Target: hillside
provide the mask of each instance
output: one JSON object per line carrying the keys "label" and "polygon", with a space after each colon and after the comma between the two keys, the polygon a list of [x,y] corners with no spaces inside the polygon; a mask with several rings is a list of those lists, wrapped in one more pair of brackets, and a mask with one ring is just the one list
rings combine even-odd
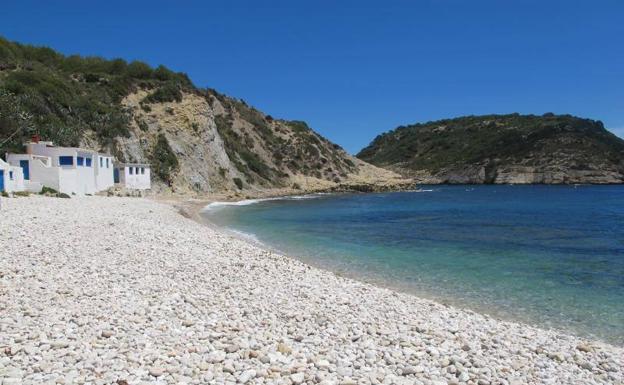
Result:
{"label": "hillside", "polygon": [[624,182],[624,141],[606,130],[601,122],[567,115],[556,115],[548,113],[541,116],[512,114],[504,115],[471,116],[399,127],[375,138],[371,144],[360,152],[357,157],[378,166],[388,168],[422,183],[542,183],[546,184],[591,183],[599,184]]}
{"label": "hillside", "polygon": [[0,38],[0,154],[10,151],[23,151],[22,145],[33,133],[63,146],[80,146],[113,154],[119,161],[151,163],[154,171],[154,190],[162,192],[191,193],[199,194],[228,191],[256,192],[279,188],[301,190],[388,189],[405,182],[392,172],[374,167],[349,155],[341,148],[316,133],[303,122],[275,119],[248,105],[244,101],[223,95],[214,90],[197,88],[185,74],[174,72],[162,66],[155,68],[138,61],[128,63],[121,59],[107,60],[97,57],[65,56],[49,48],[18,44]]}

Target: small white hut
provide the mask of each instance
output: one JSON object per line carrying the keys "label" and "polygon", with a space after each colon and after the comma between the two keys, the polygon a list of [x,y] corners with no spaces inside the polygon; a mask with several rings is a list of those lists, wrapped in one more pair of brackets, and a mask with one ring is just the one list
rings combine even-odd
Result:
{"label": "small white hut", "polygon": [[115,184],[128,189],[139,190],[149,190],[151,187],[151,170],[149,164],[139,163],[124,163],[115,166],[114,175],[114,180]]}

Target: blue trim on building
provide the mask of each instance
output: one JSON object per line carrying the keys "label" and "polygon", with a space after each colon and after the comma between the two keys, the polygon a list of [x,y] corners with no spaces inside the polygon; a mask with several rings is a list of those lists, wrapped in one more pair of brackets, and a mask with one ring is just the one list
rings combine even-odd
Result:
{"label": "blue trim on building", "polygon": [[64,166],[72,166],[74,163],[73,156],[59,156],[59,165]]}
{"label": "blue trim on building", "polygon": [[24,180],[30,180],[29,173],[29,160],[20,160],[19,162],[21,167],[23,171]]}

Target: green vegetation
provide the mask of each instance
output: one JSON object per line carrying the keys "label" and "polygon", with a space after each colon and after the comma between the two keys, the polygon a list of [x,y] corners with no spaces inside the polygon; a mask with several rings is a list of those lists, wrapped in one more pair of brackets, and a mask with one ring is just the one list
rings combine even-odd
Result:
{"label": "green vegetation", "polygon": [[143,99],[143,102],[148,103],[178,102],[182,101],[182,94],[180,86],[171,82],[169,82],[164,84]]}
{"label": "green vegetation", "polygon": [[143,131],[148,131],[148,127],[149,128],[146,122],[143,120],[136,118],[135,117],[135,121],[140,129]]}
{"label": "green vegetation", "polygon": [[54,189],[49,187],[43,186],[42,190],[40,192],[41,195],[46,195],[51,194],[49,195],[54,195],[58,194],[58,191]]}
{"label": "green vegetation", "polygon": [[68,194],[59,192],[56,190],[52,188],[44,186],[40,192],[39,194],[48,196],[53,197],[68,199],[71,198]]}
{"label": "green vegetation", "polygon": [[11,42],[0,37],[0,139],[12,138],[0,146],[0,152],[19,151],[24,140],[34,133],[62,145],[77,146],[86,130],[91,130],[96,133],[103,147],[110,147],[114,138],[128,136],[130,117],[120,104],[121,99],[137,88],[157,89],[148,97],[151,103],[161,100],[177,100],[182,89],[194,90],[193,85],[185,74],[173,72],[161,66],[155,69],[144,63],[136,61],[129,63],[121,59],[107,60],[97,57],[65,56],[47,47],[38,47]]}
{"label": "green vegetation", "polygon": [[549,113],[542,116],[513,114],[502,115],[471,116],[403,126],[379,136],[356,156],[363,160],[381,166],[392,166],[407,170],[425,170],[436,172],[444,168],[493,163],[500,164],[520,164],[534,166],[544,165],[562,159],[572,160],[577,166],[592,162],[609,162],[615,164],[624,161],[624,140],[618,138],[606,130],[601,122],[567,115],[556,115]]}
{"label": "green vegetation", "polygon": [[151,161],[154,172],[160,179],[171,185],[173,179],[173,175],[178,169],[179,165],[178,160],[175,154],[172,150],[165,135],[161,133],[158,136],[157,141],[153,149]]}
{"label": "green vegetation", "polygon": [[243,187],[243,181],[239,178],[235,177],[237,178],[233,178],[233,181],[238,188],[238,189],[242,189]]}
{"label": "green vegetation", "polygon": [[256,154],[252,152],[253,146],[253,142],[249,136],[246,144],[245,139],[232,127],[231,114],[229,118],[222,116],[215,116],[215,122],[219,133],[224,142],[226,152],[229,158],[238,170],[247,176],[251,180],[255,180],[254,175],[266,181],[272,181],[276,173],[274,169],[269,166]]}

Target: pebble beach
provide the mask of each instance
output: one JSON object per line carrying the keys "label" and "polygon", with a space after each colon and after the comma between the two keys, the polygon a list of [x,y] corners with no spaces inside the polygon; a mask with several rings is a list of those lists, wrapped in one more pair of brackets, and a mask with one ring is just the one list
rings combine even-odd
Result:
{"label": "pebble beach", "polygon": [[252,244],[181,215],[175,207],[148,199],[93,197],[65,199],[37,197],[3,199],[0,214],[0,385],[33,384],[350,384],[447,385],[456,384],[499,385],[542,384],[624,384],[624,348],[494,318],[338,276]]}

